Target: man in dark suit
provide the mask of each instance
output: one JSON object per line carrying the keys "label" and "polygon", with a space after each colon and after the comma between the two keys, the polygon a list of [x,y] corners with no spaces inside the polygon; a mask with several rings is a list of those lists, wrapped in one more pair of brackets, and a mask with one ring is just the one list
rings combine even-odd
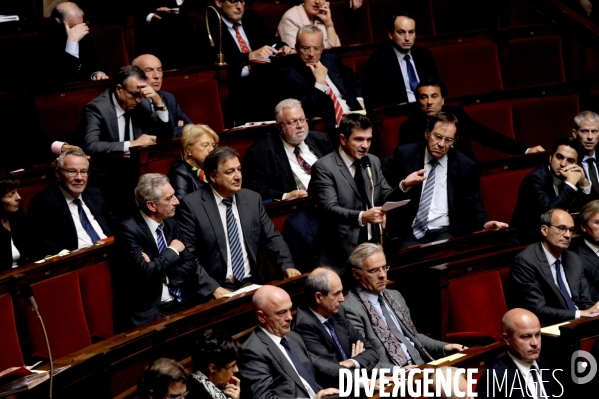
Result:
{"label": "man in dark suit", "polygon": [[544,398],[561,397],[563,393],[563,385],[555,380],[556,375],[540,355],[541,347],[541,330],[539,320],[534,314],[524,309],[516,308],[507,312],[502,319],[503,331],[503,337],[508,349],[507,353],[499,359],[488,369],[482,375],[477,384],[477,390],[478,398]]}
{"label": "man in dark suit", "polygon": [[599,200],[593,200],[584,205],[581,210],[579,219],[581,234],[578,238],[573,239],[569,249],[578,254],[582,261],[585,276],[588,283],[590,296],[593,301],[599,301]]}
{"label": "man in dark suit", "polygon": [[261,194],[263,200],[284,200],[307,196],[307,188],[310,181],[312,164],[333,150],[327,135],[319,132],[309,131],[305,115],[300,102],[294,99],[287,99],[280,102],[275,109],[275,117],[280,135],[273,134],[249,147],[245,156],[243,168],[245,173],[244,186]]}
{"label": "man in dark suit", "polygon": [[315,367],[317,359],[307,351],[306,347],[300,335],[290,330],[292,319],[291,311],[292,303],[288,294],[280,288],[273,286],[265,285],[255,292],[252,301],[259,326],[251,334],[243,345],[238,363],[241,379],[242,397],[261,399],[278,397],[283,398],[312,398],[316,399],[339,392],[336,388],[322,389],[315,381]]}
{"label": "man in dark suit", "polygon": [[408,204],[390,213],[388,225],[394,228],[392,233],[397,234],[402,238],[401,244],[403,247],[445,239],[479,230],[493,230],[508,227],[506,223],[495,221],[489,221],[478,194],[479,180],[474,162],[451,147],[455,141],[459,121],[451,114],[440,113],[428,117],[424,135],[426,141],[416,144],[399,145],[391,156],[383,161],[383,170],[389,182],[394,185],[399,183],[401,198],[411,200]]}
{"label": "man in dark suit", "polygon": [[167,108],[169,115],[169,119],[174,131],[174,137],[180,137],[182,134],[183,126],[187,124],[194,124],[183,112],[177,100],[173,94],[165,91],[161,91],[162,80],[163,76],[163,70],[161,60],[150,54],[144,54],[139,56],[132,61],[132,65],[139,66],[145,73],[150,85],[158,94]]}
{"label": "man in dark suit", "polygon": [[378,50],[371,55],[366,65],[364,80],[364,95],[369,108],[417,101],[416,91],[416,85],[427,78],[438,78],[438,71],[431,53],[428,49],[414,45],[416,37],[416,22],[405,11],[391,15],[388,21],[388,34],[390,41],[386,43]]}
{"label": "man in dark suit", "polygon": [[[146,76],[143,70],[136,66],[125,66],[120,69],[114,79],[114,85],[85,106],[78,129],[78,135],[85,151],[90,154],[117,152],[127,152],[131,146],[137,146],[154,144],[158,140],[167,140],[173,137],[173,129],[169,119],[168,109],[159,94],[148,84]],[[150,99],[153,105],[153,112]]]}
{"label": "man in dark suit", "polygon": [[258,264],[258,250],[265,251],[273,265],[278,266],[286,278],[301,274],[293,265],[288,246],[265,212],[260,196],[253,191],[241,188],[242,184],[241,166],[236,151],[229,147],[217,147],[204,160],[204,170],[209,179],[209,184],[183,198],[177,212],[177,218],[183,234],[183,241],[188,249],[196,255],[210,276],[225,289],[234,290],[253,283],[265,283]]}
{"label": "man in dark suit", "polygon": [[32,235],[34,257],[41,258],[47,255],[53,255],[65,250],[72,251],[94,245],[98,241],[112,235],[110,225],[114,222],[113,217],[105,203],[102,195],[99,190],[92,188],[86,188],[89,172],[89,162],[85,154],[80,149],[68,149],[58,157],[56,173],[59,183],[35,195],[31,200],[28,210],[28,228]]}
{"label": "man in dark suit", "polygon": [[577,213],[585,203],[597,198],[589,181],[585,176],[583,168],[577,163],[582,157],[582,147],[578,141],[571,137],[566,137],[556,141],[553,146],[549,158],[549,164],[542,164],[525,177],[520,186],[517,203],[512,217],[511,226],[517,229],[516,238],[520,244],[532,243],[539,239],[538,220],[540,215],[552,208],[558,208]]}
{"label": "man in dark suit", "polygon": [[227,293],[215,280],[208,275],[197,259],[180,240],[181,236],[180,228],[172,217],[179,202],[166,176],[159,174],[145,174],[140,177],[135,192],[135,198],[139,210],[120,224],[120,228],[115,237],[115,244],[120,255],[118,260],[121,265],[117,272],[123,277],[115,280],[122,293],[122,299],[118,308],[123,310],[126,319],[126,329],[142,325],[192,305],[198,295],[203,298],[211,296],[218,298]]}
{"label": "man in dark suit", "polygon": [[544,151],[543,146],[530,147],[506,136],[472,119],[461,106],[444,106],[445,89],[442,81],[435,79],[422,79],[416,90],[416,102],[413,113],[399,128],[398,144],[418,143],[422,141],[422,133],[426,127],[426,115],[433,115],[442,112],[453,114],[458,120],[460,125],[459,138],[452,147],[476,161],[471,142],[474,141],[486,147],[491,148],[510,155],[530,154]]}
{"label": "man in dark suit", "polygon": [[287,88],[287,97],[299,99],[308,117],[323,117],[326,131],[329,135],[333,145],[338,144],[338,139],[333,134],[343,115],[353,111],[365,109],[362,94],[361,84],[357,75],[349,68],[345,66],[336,54],[322,54],[323,46],[323,35],[319,28],[313,25],[308,25],[299,29],[297,37],[296,48],[299,57],[289,67],[286,72],[285,81]]}
{"label": "man in dark suit", "polygon": [[570,244],[571,238],[576,230],[573,220],[569,213],[560,209],[551,209],[540,216],[542,239],[526,248],[515,257],[511,266],[509,279],[510,293],[508,304],[511,308],[516,307],[521,307],[529,310],[537,316],[543,324],[554,324],[588,315],[599,311],[599,302],[594,302],[590,297],[588,284],[585,278],[581,258],[576,254],[567,250]]}
{"label": "man in dark suit", "polygon": [[599,115],[592,111],[583,111],[577,115],[574,119],[573,137],[579,141],[583,147],[583,157],[580,163],[584,170],[587,178],[592,184],[593,191],[599,196],[599,176],[597,160],[595,150],[599,141]]}
{"label": "man in dark suit", "polygon": [[378,355],[374,347],[359,334],[351,323],[346,319],[344,311],[340,307],[344,299],[342,282],[338,275],[332,270],[328,268],[317,268],[307,278],[305,284],[305,293],[307,300],[307,306],[298,307],[297,313],[293,328],[302,338],[308,351],[318,359],[314,364],[316,373],[316,380],[322,386],[338,386],[340,370],[346,368],[350,369],[359,368],[370,370],[378,363]]}
{"label": "man in dark suit", "polygon": [[[346,259],[358,244],[368,241],[373,242],[381,242],[381,225],[384,221],[385,213],[381,207],[394,192],[385,179],[382,173],[379,159],[373,155],[367,156],[372,138],[372,125],[369,119],[363,115],[351,114],[342,118],[339,129],[339,138],[341,145],[338,149],[320,159],[313,165],[309,191],[310,195],[318,205],[321,216],[317,234],[315,253],[316,264],[331,266],[342,278],[348,278]],[[368,158],[372,183],[363,167]]]}

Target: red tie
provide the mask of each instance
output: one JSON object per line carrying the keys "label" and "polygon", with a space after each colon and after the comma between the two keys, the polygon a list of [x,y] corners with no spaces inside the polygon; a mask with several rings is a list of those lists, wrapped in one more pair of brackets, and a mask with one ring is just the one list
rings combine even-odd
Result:
{"label": "red tie", "polygon": [[335,112],[336,125],[338,126],[339,125],[343,115],[343,110],[341,105],[338,99],[330,85],[325,80],[325,84],[329,89],[329,95],[332,101],[333,101]]}
{"label": "red tie", "polygon": [[236,39],[240,47],[242,53],[250,53],[250,50],[247,44],[243,38],[239,30],[239,26],[241,26],[237,23],[233,25],[236,35]]}

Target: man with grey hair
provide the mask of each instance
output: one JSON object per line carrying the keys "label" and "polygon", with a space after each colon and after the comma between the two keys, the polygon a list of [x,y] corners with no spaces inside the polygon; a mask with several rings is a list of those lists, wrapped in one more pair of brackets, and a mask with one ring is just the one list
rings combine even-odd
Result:
{"label": "man with grey hair", "polygon": [[28,210],[28,228],[32,235],[34,244],[35,257],[42,258],[47,255],[54,255],[64,250],[71,251],[91,246],[100,240],[112,235],[110,225],[114,222],[112,214],[108,208],[100,191],[94,188],[86,188],[89,175],[89,162],[84,152],[79,149],[68,149],[59,156],[57,163],[56,174],[59,184],[48,188],[34,196],[31,200]]}
{"label": "man with grey hair", "polygon": [[246,152],[243,168],[245,173],[244,186],[261,194],[263,200],[284,200],[307,196],[307,188],[310,181],[312,165],[320,158],[333,151],[328,137],[324,134],[310,130],[300,101],[289,98],[278,103],[274,113],[280,135],[272,135],[251,145]]}
{"label": "man with grey hair", "polygon": [[305,286],[306,305],[298,307],[293,330],[301,336],[308,351],[319,360],[314,363],[317,382],[322,386],[338,386],[340,369],[364,368],[370,371],[377,364],[379,356],[374,348],[356,329],[345,317],[345,313],[341,306],[344,300],[342,281],[335,271],[327,267],[321,267],[314,270],[306,279]]}
{"label": "man with grey hair", "polygon": [[382,246],[372,243],[363,243],[354,250],[348,260],[352,268],[352,272],[357,282],[356,286],[346,297],[342,306],[345,310],[348,319],[354,326],[360,334],[373,344],[379,355],[379,361],[375,368],[388,368],[403,367],[409,365],[421,365],[448,354],[466,349],[463,345],[451,344],[435,340],[418,333],[411,319],[409,310],[403,297],[398,291],[386,289],[388,267]]}
{"label": "man with grey hair", "polygon": [[220,287],[216,281],[208,275],[197,259],[186,247],[181,240],[181,232],[177,223],[173,218],[176,207],[179,203],[174,191],[165,174],[149,173],[141,176],[135,189],[135,199],[139,210],[122,222],[115,238],[121,264],[119,271],[123,276],[117,279],[119,308],[123,313],[123,330],[142,325],[180,310],[197,300],[211,296],[218,298],[229,291]]}
{"label": "man with grey hair", "polygon": [[573,137],[577,139],[582,145],[584,149],[584,156],[580,163],[584,170],[586,176],[591,183],[594,191],[599,195],[599,180],[597,158],[595,154],[595,149],[599,141],[599,115],[592,111],[583,111],[574,118],[574,127],[572,131]]}
{"label": "man with grey hair", "polygon": [[587,280],[589,288],[589,293],[593,301],[599,301],[599,200],[593,200],[584,205],[581,210],[579,219],[580,227],[580,236],[573,239],[569,249],[580,256],[584,270],[584,274]]}

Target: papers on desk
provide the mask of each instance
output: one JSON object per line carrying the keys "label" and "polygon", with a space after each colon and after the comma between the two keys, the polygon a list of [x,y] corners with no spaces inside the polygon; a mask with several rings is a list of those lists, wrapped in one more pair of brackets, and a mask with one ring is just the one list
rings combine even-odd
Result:
{"label": "papers on desk", "polygon": [[265,121],[249,122],[245,123],[245,124],[229,130],[234,130],[236,129],[250,127],[264,125],[269,125],[274,124],[277,122],[273,120],[271,121]]}
{"label": "papers on desk", "polygon": [[[34,387],[49,379],[49,371],[35,370],[29,370],[23,367],[13,367],[0,372],[0,397],[14,394],[20,392],[32,389]],[[53,374],[54,376],[59,373],[70,367],[68,364],[67,366],[55,369]]]}
{"label": "papers on desk", "polygon": [[541,334],[544,335],[554,337],[558,337],[560,336],[560,332],[559,327],[563,325],[565,325],[569,323],[569,321],[565,322],[541,328]]}
{"label": "papers on desk", "polygon": [[261,285],[253,284],[252,285],[242,288],[229,294],[227,294],[223,295],[223,297],[229,298],[234,296],[240,294],[256,290],[261,287]]}
{"label": "papers on desk", "polygon": [[16,21],[19,21],[19,16],[17,15],[0,15],[0,23]]}
{"label": "papers on desk", "polygon": [[362,109],[360,110],[353,110],[349,112],[352,114],[358,114],[367,116],[366,115],[366,110]]}
{"label": "papers on desk", "polygon": [[382,206],[382,210],[387,212],[388,211],[405,205],[411,200],[407,199],[409,200],[405,200],[397,202],[387,202]]}
{"label": "papers on desk", "polygon": [[460,353],[456,353],[449,356],[444,357],[434,361],[427,363],[429,365],[436,366],[446,362],[452,361],[460,358],[466,356],[466,354]]}

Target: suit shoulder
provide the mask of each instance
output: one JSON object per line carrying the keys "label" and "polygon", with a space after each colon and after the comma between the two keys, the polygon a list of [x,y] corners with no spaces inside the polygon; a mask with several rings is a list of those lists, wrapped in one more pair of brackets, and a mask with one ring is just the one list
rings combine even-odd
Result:
{"label": "suit shoulder", "polygon": [[270,135],[255,142],[248,148],[248,151],[261,152],[268,151],[272,151],[274,143],[274,140],[277,136],[270,134],[272,135]]}
{"label": "suit shoulder", "polygon": [[459,151],[454,149],[455,148],[451,148],[449,154],[450,157],[454,157],[456,162],[463,167],[470,169],[475,169],[476,167],[476,163],[471,159],[467,156]]}
{"label": "suit shoulder", "polygon": [[199,189],[188,194],[181,199],[179,199],[180,203],[185,205],[189,207],[193,204],[200,204],[202,196],[205,191],[210,190],[210,186],[206,184],[206,188],[203,187]]}

